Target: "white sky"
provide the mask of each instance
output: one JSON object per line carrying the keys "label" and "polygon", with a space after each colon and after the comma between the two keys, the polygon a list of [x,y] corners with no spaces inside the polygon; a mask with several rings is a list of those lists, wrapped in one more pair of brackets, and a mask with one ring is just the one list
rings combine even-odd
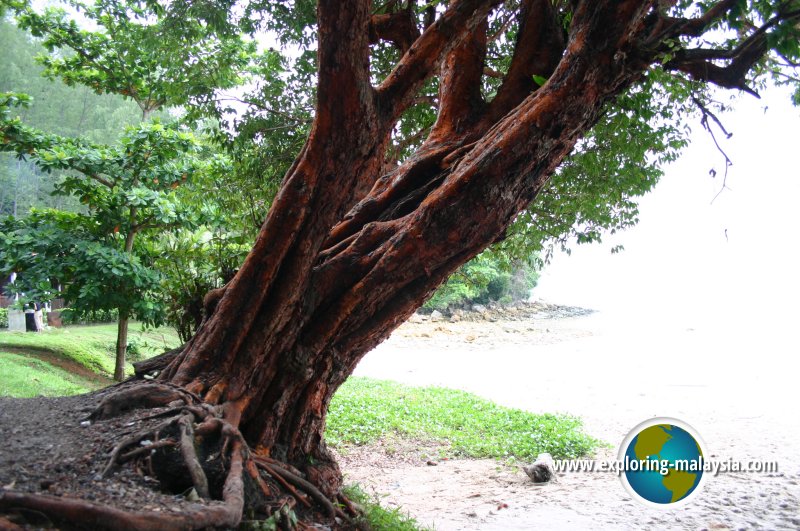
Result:
{"label": "white sky", "polygon": [[[740,324],[775,324],[775,320],[796,326],[800,313],[800,251],[798,247],[800,184],[797,156],[800,151],[800,110],[791,106],[787,90],[771,89],[763,93],[761,101],[745,95],[736,102],[735,110],[721,117],[724,125],[734,135],[722,145],[733,161],[727,181],[729,187],[711,204],[721,186],[724,161],[697,120],[691,145],[680,160],[668,167],[656,189],[641,200],[640,224],[634,228],[609,238],[602,244],[575,247],[571,256],[560,254],[544,271],[534,295],[545,300],[592,307],[610,315],[624,313],[652,320],[658,319],[695,327]],[[620,243],[626,247],[624,252],[612,255],[609,248]],[[708,176],[711,167],[717,168],[717,178]]]}

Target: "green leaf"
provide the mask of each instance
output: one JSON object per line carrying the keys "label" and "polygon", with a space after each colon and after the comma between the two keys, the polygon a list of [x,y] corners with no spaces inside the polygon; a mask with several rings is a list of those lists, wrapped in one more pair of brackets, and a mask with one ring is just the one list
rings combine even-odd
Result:
{"label": "green leaf", "polygon": [[536,75],[534,74],[532,77],[534,82],[539,86],[541,87],[542,86],[547,82],[547,78],[543,77],[544,76]]}

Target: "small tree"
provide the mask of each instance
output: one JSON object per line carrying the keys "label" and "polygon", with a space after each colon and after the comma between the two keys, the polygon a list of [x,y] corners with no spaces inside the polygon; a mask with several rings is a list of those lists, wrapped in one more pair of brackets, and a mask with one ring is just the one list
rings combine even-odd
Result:
{"label": "small tree", "polygon": [[191,133],[156,123],[129,129],[116,146],[99,145],[43,133],[23,125],[19,119],[11,117],[11,106],[23,104],[28,100],[18,95],[0,95],[0,150],[13,152],[30,159],[45,172],[66,172],[56,186],[54,193],[77,198],[86,209],[79,214],[50,210],[35,212],[27,217],[6,219],[0,227],[4,245],[0,253],[0,270],[23,273],[13,288],[32,300],[48,300],[56,296],[50,281],[55,278],[65,288],[59,294],[78,312],[113,309],[118,312],[115,379],[123,379],[129,319],[136,318],[155,325],[163,319],[162,298],[159,292],[160,275],[149,266],[154,258],[146,255],[146,248],[136,249],[137,237],[142,234],[195,226],[199,220],[196,209],[179,203],[175,190],[200,173],[214,170],[226,164],[224,158],[200,159],[199,146]]}
{"label": "small tree", "polygon": [[[17,24],[41,40],[50,53],[38,57],[45,76],[61,80],[68,85],[82,84],[101,94],[118,94],[131,99],[139,106],[143,124],[157,111],[171,106],[188,105],[190,119],[221,112],[214,90],[232,87],[244,81],[239,74],[251,60],[254,46],[246,43],[226,25],[196,18],[177,24],[158,3],[124,2],[72,3],[81,15],[99,27],[98,31],[84,30],[62,10],[49,8],[40,14],[25,3],[15,5]],[[177,181],[166,175],[182,164],[177,159],[187,153],[187,147],[179,144],[190,140],[184,133],[171,132],[162,125],[143,126],[123,139],[121,152],[106,146],[90,146],[68,139],[58,139],[7,121],[5,149],[36,156],[37,165],[49,171],[70,169],[81,173],[83,178],[67,177],[56,189],[56,194],[77,196],[106,222],[111,222],[123,239],[123,253],[132,254],[137,235],[144,230],[179,224],[183,220],[175,219],[177,203],[158,195],[166,186],[177,186],[190,174],[187,167]],[[145,308],[148,312],[134,314],[147,319],[156,314],[153,301],[124,303],[117,297],[113,306],[119,309],[115,378],[123,379],[128,322],[134,308]],[[121,290],[119,295],[145,292]],[[90,301],[85,292],[79,300]],[[128,280],[142,280],[133,274]],[[108,271],[123,271],[118,266]],[[109,302],[103,297],[95,302]],[[196,161],[186,162],[191,167]]]}

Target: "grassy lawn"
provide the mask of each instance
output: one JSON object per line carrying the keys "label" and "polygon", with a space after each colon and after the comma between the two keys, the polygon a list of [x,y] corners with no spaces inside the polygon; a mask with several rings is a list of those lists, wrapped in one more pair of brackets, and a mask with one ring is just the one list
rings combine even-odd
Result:
{"label": "grassy lawn", "polygon": [[326,439],[331,445],[366,444],[387,435],[394,435],[447,444],[452,455],[479,458],[504,458],[511,457],[530,460],[545,451],[557,459],[575,458],[591,454],[601,442],[583,433],[580,419],[567,415],[537,414],[501,406],[467,392],[435,387],[411,387],[389,381],[382,381],[352,376],[339,390],[332,400],[327,423]]}
{"label": "grassy lawn", "polygon": [[[58,329],[51,329],[38,333],[0,331],[0,348],[31,349],[35,351],[49,352],[74,362],[94,372],[104,375],[112,375],[114,368],[114,352],[116,341],[116,323],[99,325],[71,326]],[[146,330],[139,323],[131,323],[128,339],[129,345],[129,362],[147,358],[179,345],[179,340],[174,330],[166,327]],[[132,373],[132,367],[129,363],[128,372]]]}
{"label": "grassy lawn", "polygon": [[96,389],[101,385],[97,381],[84,378],[65,369],[51,364],[39,359],[20,354],[4,351],[0,346],[0,396],[28,397],[41,396],[57,396],[72,395],[86,392]]}

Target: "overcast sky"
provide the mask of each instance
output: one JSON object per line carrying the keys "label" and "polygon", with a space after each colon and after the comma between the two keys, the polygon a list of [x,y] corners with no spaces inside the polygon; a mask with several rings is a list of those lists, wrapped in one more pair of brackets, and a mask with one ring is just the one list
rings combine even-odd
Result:
{"label": "overcast sky", "polygon": [[[797,156],[800,152],[800,109],[792,107],[786,90],[772,89],[762,94],[761,101],[745,95],[736,102],[736,110],[723,116],[723,123],[734,136],[722,146],[734,162],[727,177],[728,188],[712,201],[721,188],[724,162],[697,120],[691,145],[680,160],[670,166],[655,190],[642,199],[639,226],[607,239],[602,245],[586,245],[575,248],[571,256],[558,255],[545,270],[534,295],[546,300],[593,307],[608,314],[621,312],[673,320],[689,326],[710,326],[726,323],[781,321],[796,326],[800,313],[800,251],[798,247],[800,184]],[[609,248],[621,242],[626,251],[612,255]],[[714,179],[708,173],[712,167],[718,171]]]}

